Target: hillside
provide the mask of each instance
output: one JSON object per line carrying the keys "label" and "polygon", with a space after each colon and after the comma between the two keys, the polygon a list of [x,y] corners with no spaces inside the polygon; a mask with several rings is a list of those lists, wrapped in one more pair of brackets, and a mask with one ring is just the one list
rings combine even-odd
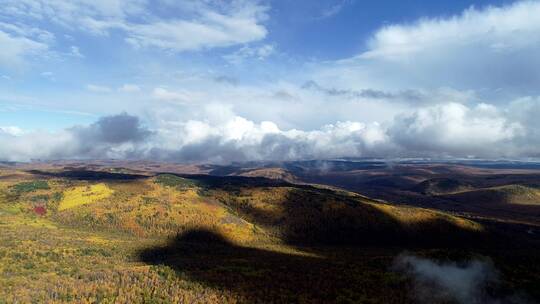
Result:
{"label": "hillside", "polygon": [[239,173],[233,174],[238,176],[255,177],[261,177],[271,179],[276,179],[285,181],[289,182],[293,182],[296,180],[295,176],[286,170],[282,168],[259,168],[257,169],[252,169],[244,170]]}
{"label": "hillside", "polygon": [[502,205],[506,204],[540,206],[540,189],[521,185],[509,185],[494,187],[478,189],[470,191],[464,191],[444,196],[447,198],[455,201],[464,202],[473,202],[479,204],[498,204]]}
{"label": "hillside", "polygon": [[423,181],[417,185],[412,189],[423,194],[438,195],[443,194],[447,194],[461,192],[473,189],[475,188],[468,183],[460,180],[447,178],[435,178]]}
{"label": "hillside", "polygon": [[[439,211],[381,203],[353,193],[307,185],[296,185],[281,180],[239,176],[221,177],[201,175],[183,176],[168,174],[135,174],[122,170],[96,172],[79,170],[20,171],[7,169],[0,171],[0,231],[0,298],[6,302],[37,302],[173,303],[334,302],[361,302],[367,298],[374,303],[413,303],[414,299],[409,292],[412,282],[405,275],[394,272],[390,267],[396,255],[405,249],[428,255],[438,252],[444,256],[451,253],[442,248],[474,248],[490,238],[484,225]],[[530,278],[520,273],[510,273],[510,278]]]}
{"label": "hillside", "polygon": [[169,174],[135,178],[127,176],[125,180],[114,179],[115,175],[103,180],[94,180],[97,173],[91,172],[63,172],[62,176],[37,175],[37,180],[24,182],[12,181],[3,181],[4,204],[24,215],[36,215],[65,225],[105,231],[109,230],[120,231],[141,237],[168,236],[194,229],[210,229],[236,242],[246,242],[278,240],[282,242],[348,243],[352,244],[401,241],[453,239],[463,232],[477,233],[483,229],[478,224],[440,212],[405,206],[394,206],[377,202],[351,193],[307,186],[298,186],[281,181],[260,178],[195,176],[189,179]]}

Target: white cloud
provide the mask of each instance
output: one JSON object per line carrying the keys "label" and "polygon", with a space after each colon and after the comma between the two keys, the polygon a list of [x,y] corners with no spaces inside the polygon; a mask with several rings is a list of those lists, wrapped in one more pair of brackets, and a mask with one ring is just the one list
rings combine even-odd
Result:
{"label": "white cloud", "polygon": [[71,46],[69,55],[76,58],[85,58],[85,57],[80,51],[79,47],[75,46]]}
{"label": "white cloud", "polygon": [[451,262],[439,262],[411,255],[401,254],[396,258],[394,268],[403,272],[413,280],[414,295],[415,299],[419,303],[433,303],[448,302],[464,304],[475,303],[496,303],[515,302],[509,299],[516,299],[515,303],[522,303],[521,299],[516,295],[506,298],[495,298],[489,295],[488,288],[493,286],[499,281],[498,272],[494,267],[492,261],[488,259],[475,259],[459,264]]}
{"label": "white cloud", "polygon": [[41,76],[51,81],[55,81],[55,77],[53,72],[47,71],[40,73],[40,77]]}
{"label": "white cloud", "polygon": [[140,92],[141,90],[141,89],[138,85],[132,84],[125,84],[118,88],[118,91],[126,93],[133,93]]}
{"label": "white cloud", "polygon": [[8,134],[14,136],[19,136],[25,133],[21,128],[14,126],[3,126],[5,127],[0,126],[0,133],[3,133]]}
{"label": "white cloud", "polygon": [[[458,48],[472,46],[478,43],[487,51],[508,52],[521,49],[538,43],[540,39],[536,34],[540,29],[540,22],[536,17],[540,12],[540,3],[536,1],[524,1],[505,7],[491,7],[481,10],[471,8],[465,11],[461,15],[448,18],[422,19],[410,25],[390,25],[383,28],[376,33],[369,43],[369,50],[359,56],[365,58],[378,58],[392,60],[404,60],[411,59],[418,54],[435,50],[440,50],[446,47]],[[523,39],[524,35],[530,35],[528,39]]]}
{"label": "white cloud", "polygon": [[208,11],[203,14],[198,20],[172,20],[162,21],[146,24],[139,24],[131,26],[128,30],[128,36],[127,41],[137,47],[156,47],[168,50],[176,51],[197,50],[205,48],[223,47],[246,43],[263,39],[267,35],[267,30],[259,22],[256,15],[237,13],[229,15],[221,14],[216,12]]}
{"label": "white cloud", "polygon": [[513,140],[523,133],[523,126],[518,122],[512,122],[500,111],[492,105],[480,104],[472,108],[456,103],[448,103],[420,109],[411,114],[398,116],[389,131],[389,135],[395,143],[401,146],[409,154],[424,155],[461,156],[475,155],[490,156],[504,155],[506,147],[505,143]]}
{"label": "white cloud", "polygon": [[173,102],[181,104],[185,104],[194,102],[200,99],[202,95],[194,91],[182,90],[174,91],[161,87],[156,87],[152,93],[152,97],[157,100],[164,101]]}
{"label": "white cloud", "polygon": [[0,30],[0,45],[2,46],[2,50],[0,53],[0,67],[15,68],[25,64],[26,60],[43,55],[47,52],[48,46],[44,43],[32,40],[23,36],[16,37]]}
{"label": "white cloud", "polygon": [[24,37],[38,41],[43,43],[50,44],[54,42],[56,38],[54,34],[48,31],[35,27],[25,25],[20,23],[12,24],[13,23],[0,22],[0,29],[15,36],[19,36]]}
{"label": "white cloud", "polygon": [[224,59],[234,64],[238,64],[242,62],[247,59],[254,58],[252,59],[263,60],[272,55],[276,52],[274,45],[264,44],[264,45],[257,47],[244,46],[239,49],[233,53],[224,56]]}
{"label": "white cloud", "polygon": [[49,20],[58,24],[71,28],[76,28],[93,32],[105,34],[94,24],[115,23],[122,23],[130,14],[141,14],[146,0],[75,0],[71,1],[55,0],[2,0],[3,11],[0,15],[9,16],[16,16],[21,19],[26,18],[41,20]]}
{"label": "white cloud", "polygon": [[353,0],[342,0],[342,1],[329,7],[322,12],[319,18],[320,19],[324,19],[333,17],[339,14],[345,7],[353,2]]}
{"label": "white cloud", "polygon": [[[3,12],[0,16],[9,17],[17,16],[22,19],[49,20],[70,29],[76,29],[89,32],[96,35],[109,35],[112,30],[121,30],[125,35],[125,40],[136,47],[154,47],[177,52],[229,46],[247,43],[263,39],[268,32],[262,22],[267,18],[266,13],[267,7],[259,4],[258,1],[234,1],[227,3],[202,2],[197,5],[187,5],[188,3],[172,5],[172,9],[177,10],[175,15],[185,17],[167,18],[161,18],[153,14],[151,3],[144,0],[111,0],[103,1],[77,0],[73,1],[51,0],[2,0]],[[72,49],[72,55],[80,55],[77,49]]]}
{"label": "white cloud", "polygon": [[285,129],[271,121],[254,121],[238,115],[230,109],[218,105],[208,107],[199,119],[179,119],[175,112],[164,112],[159,116],[147,115],[150,128],[143,127],[139,118],[125,114],[102,118],[89,126],[78,126],[55,133],[20,132],[16,129],[0,129],[0,160],[17,160],[67,158],[125,158],[170,160],[188,162],[217,162],[224,163],[234,161],[320,159],[348,157],[540,157],[537,149],[540,126],[535,118],[540,112],[540,102],[535,99],[514,101],[514,106],[502,109],[486,104],[471,106],[455,103],[450,103],[423,107],[411,112],[400,115],[393,121],[386,124],[345,121],[328,124],[311,130]]}
{"label": "white cloud", "polygon": [[499,7],[471,8],[458,15],[438,18],[423,18],[408,24],[390,24],[376,31],[366,46],[366,50],[353,57],[335,62],[320,64],[313,72],[315,81],[329,85],[346,88],[353,88],[359,84],[369,88],[382,89],[436,89],[442,87],[448,87],[458,90],[474,90],[483,98],[500,102],[524,95],[536,95],[540,94],[540,48],[540,19],[536,18],[540,13],[540,1],[521,1],[510,5]]}
{"label": "white cloud", "polygon": [[108,93],[112,91],[113,90],[109,87],[100,85],[91,84],[86,85],[86,87],[88,91],[99,93]]}
{"label": "white cloud", "polygon": [[[59,54],[84,58],[76,44],[84,45],[79,32],[122,38],[135,46],[177,52],[227,47],[224,59],[234,64],[243,62],[258,63],[244,66],[209,67],[205,57],[178,56],[152,59],[139,62],[135,60],[148,56],[127,58],[132,65],[116,69],[100,81],[106,85],[83,83],[87,91],[101,94],[99,99],[89,92],[81,94],[76,110],[113,113],[127,109],[143,115],[154,132],[145,143],[100,143],[100,149],[73,149],[61,154],[54,145],[78,144],[77,133],[67,130],[57,133],[19,134],[15,140],[3,129],[1,135],[15,143],[9,147],[0,145],[0,156],[28,158],[109,156],[154,158],[199,161],[323,158],[347,156],[536,156],[540,142],[539,107],[540,86],[540,19],[532,17],[540,14],[540,2],[525,1],[502,7],[473,8],[453,17],[425,18],[409,24],[388,25],[375,32],[365,50],[354,57],[334,62],[314,62],[303,65],[292,65],[283,61],[276,45],[265,40],[268,8],[257,1],[164,1],[159,2],[116,0],[111,1],[1,0],[0,20],[9,15],[12,22],[0,22],[0,67],[27,62],[54,49],[55,35],[23,23],[46,25],[54,21],[53,29],[64,29],[73,35],[71,39],[58,38],[59,43],[68,41]],[[34,137],[56,137],[42,150],[32,152]],[[38,71],[51,70],[60,78],[66,70],[40,66]],[[48,105],[67,108],[68,104],[55,97]],[[85,70],[91,62],[81,61],[74,69]],[[46,102],[47,96],[31,99],[28,103]],[[327,13],[332,14],[340,11],[337,6]],[[262,64],[264,59],[272,59],[270,64]],[[171,14],[157,15],[165,10]]]}

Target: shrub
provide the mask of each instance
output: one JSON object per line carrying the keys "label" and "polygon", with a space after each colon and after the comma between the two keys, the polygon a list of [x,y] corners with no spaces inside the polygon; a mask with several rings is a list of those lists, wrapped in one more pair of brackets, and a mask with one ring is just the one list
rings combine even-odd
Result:
{"label": "shrub", "polygon": [[30,182],[22,182],[12,186],[12,190],[17,193],[25,193],[32,192],[38,190],[46,190],[50,189],[47,181],[32,181]]}
{"label": "shrub", "polygon": [[155,182],[155,183],[168,187],[175,187],[179,189],[184,189],[196,187],[197,185],[194,181],[180,177],[170,174],[161,174],[156,177]]}

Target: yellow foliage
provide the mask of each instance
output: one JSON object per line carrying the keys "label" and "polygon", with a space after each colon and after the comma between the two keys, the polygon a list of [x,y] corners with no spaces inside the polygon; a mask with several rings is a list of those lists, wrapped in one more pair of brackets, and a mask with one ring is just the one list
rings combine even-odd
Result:
{"label": "yellow foliage", "polygon": [[458,217],[453,216],[440,212],[416,207],[404,206],[395,206],[387,204],[377,203],[369,203],[374,207],[404,224],[412,225],[425,223],[431,221],[442,220],[463,229],[475,231],[480,231],[484,228],[479,224],[475,222]]}
{"label": "yellow foliage", "polygon": [[113,191],[106,185],[102,183],[96,185],[82,186],[73,188],[64,192],[64,196],[57,210],[60,211],[84,205],[94,203],[107,198],[112,195]]}

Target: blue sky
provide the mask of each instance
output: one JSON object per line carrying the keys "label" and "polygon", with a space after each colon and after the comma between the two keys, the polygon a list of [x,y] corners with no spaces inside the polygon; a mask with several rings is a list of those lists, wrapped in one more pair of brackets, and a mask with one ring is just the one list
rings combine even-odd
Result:
{"label": "blue sky", "polygon": [[513,1],[471,1],[467,0],[447,1],[423,1],[419,0],[407,1],[394,1],[390,0],[374,1],[350,1],[273,1],[271,13],[274,21],[269,23],[270,30],[269,39],[280,45],[285,52],[305,58],[315,57],[321,60],[335,60],[350,57],[365,50],[365,44],[371,34],[381,27],[387,24],[413,22],[420,18],[449,16],[460,13],[465,9],[472,6],[481,7],[488,5],[499,5]]}
{"label": "blue sky", "polygon": [[[399,157],[406,156],[461,157],[536,157],[539,153],[538,138],[540,127],[534,118],[540,108],[540,23],[535,16],[540,12],[540,1],[370,1],[348,0],[299,1],[233,0],[229,1],[115,0],[0,0],[0,43],[3,47],[0,53],[0,137],[10,148],[0,149],[0,159],[115,157],[175,159],[181,161],[213,161],[318,158],[349,156]],[[120,128],[146,128],[146,141],[100,142],[98,150],[89,152],[79,149],[82,134],[116,132],[99,129],[106,117],[117,117]],[[36,136],[64,140],[32,153]],[[59,153],[55,145],[67,144],[75,146],[71,152]],[[197,148],[210,151],[199,159],[187,152]]]}

